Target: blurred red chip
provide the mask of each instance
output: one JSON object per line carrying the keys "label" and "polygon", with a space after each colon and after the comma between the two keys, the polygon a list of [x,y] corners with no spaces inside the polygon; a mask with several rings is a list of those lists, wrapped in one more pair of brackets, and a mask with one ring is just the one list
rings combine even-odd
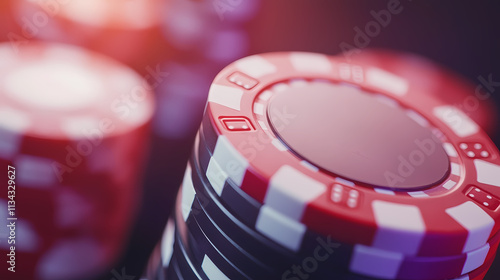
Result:
{"label": "blurred red chip", "polygon": [[[16,275],[17,279],[70,279],[90,277],[115,262],[122,249],[135,212],[140,191],[138,186],[146,151],[150,125],[154,109],[153,95],[150,87],[138,74],[123,65],[101,55],[78,48],[55,44],[34,43],[17,48],[17,52],[8,44],[0,44],[0,141],[0,164],[6,171],[9,164],[15,168],[15,197],[0,197],[0,215],[4,215],[8,201],[16,200],[15,216],[22,228],[17,228],[19,245],[16,250],[19,271]],[[0,246],[1,255],[7,254],[8,247]],[[3,274],[6,270],[1,270],[0,279],[6,279]]]}
{"label": "blurred red chip", "polygon": [[39,39],[73,44],[106,54],[133,67],[139,71],[143,71],[148,66],[157,61],[164,52],[163,47],[163,38],[160,31],[161,15],[163,8],[163,0],[131,0],[127,1],[111,0],[106,1],[94,0],[59,1],[31,1],[23,0],[15,2],[14,13],[23,29],[18,38],[20,43],[24,40]]}

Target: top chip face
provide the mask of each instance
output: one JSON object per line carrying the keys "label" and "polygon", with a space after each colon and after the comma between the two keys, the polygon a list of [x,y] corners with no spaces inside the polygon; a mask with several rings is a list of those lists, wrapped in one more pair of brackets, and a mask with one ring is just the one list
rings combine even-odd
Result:
{"label": "top chip face", "polygon": [[0,127],[12,134],[37,137],[47,139],[77,139],[84,138],[94,129],[102,129],[108,136],[117,135],[135,129],[150,121],[154,110],[152,92],[148,84],[137,74],[125,66],[101,55],[78,48],[59,44],[32,43],[15,49],[9,44],[0,44],[0,117]]}
{"label": "top chip face", "polygon": [[[204,134],[216,133],[212,160],[217,162],[221,173],[266,207],[291,220],[286,223],[275,220],[286,230],[295,231],[299,240],[304,226],[346,242],[359,243],[412,255],[454,255],[473,250],[483,245],[498,229],[498,207],[492,207],[500,196],[500,169],[498,152],[486,135],[464,112],[431,96],[421,94],[416,86],[402,78],[378,68],[347,63],[340,58],[308,53],[272,53],[244,58],[228,66],[217,76],[212,85],[205,117],[210,119],[210,128],[204,128]],[[474,188],[486,195],[471,197],[467,194]],[[479,151],[472,151],[466,147],[480,147]]]}
{"label": "top chip face", "polygon": [[[379,100],[375,95],[363,92],[357,88],[325,82],[311,82],[296,86],[291,85],[275,93],[269,103],[267,115],[274,132],[289,149],[319,168],[347,179],[373,186],[411,190],[434,185],[440,182],[449,174],[449,160],[438,138],[434,143],[435,137],[429,127],[424,127],[407,115],[406,111],[399,107]],[[390,177],[390,170],[397,170],[399,164],[413,161],[421,165],[411,171],[411,165],[408,169],[409,176],[396,184]],[[425,153],[413,153],[420,145],[426,149]],[[405,159],[402,155],[408,155],[410,159]]]}

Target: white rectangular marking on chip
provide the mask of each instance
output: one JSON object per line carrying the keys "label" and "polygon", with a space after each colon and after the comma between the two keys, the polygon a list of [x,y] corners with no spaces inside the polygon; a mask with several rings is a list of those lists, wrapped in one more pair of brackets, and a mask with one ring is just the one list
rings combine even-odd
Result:
{"label": "white rectangular marking on chip", "polygon": [[247,168],[249,164],[247,160],[236,150],[225,136],[219,136],[217,140],[216,146],[214,152],[213,157],[217,163],[224,163],[224,165],[219,168],[239,186],[241,186]]}
{"label": "white rectangular marking on chip", "polygon": [[21,147],[22,138],[22,134],[13,133],[12,131],[4,130],[4,129],[0,127],[0,158],[7,159],[11,159],[16,155],[19,153],[20,145]]}
{"label": "white rectangular marking on chip", "polygon": [[145,102],[142,102],[137,104],[139,105],[132,110],[131,109],[127,117],[122,120],[126,121],[129,124],[138,126],[139,125],[146,123],[151,117],[151,113],[154,109],[151,104],[149,104]]}
{"label": "white rectangular marking on chip", "polygon": [[308,83],[307,81],[303,79],[297,78],[298,79],[293,79],[289,82],[290,86],[297,87],[305,86],[309,84]]}
{"label": "white rectangular marking on chip", "polygon": [[395,108],[399,107],[399,105],[397,101],[384,95],[380,94],[374,94],[375,99],[382,103]]}
{"label": "white rectangular marking on chip", "polygon": [[332,64],[326,55],[307,53],[303,53],[298,52],[290,54],[290,60],[295,70],[304,72],[327,73],[331,72],[332,68]]}
{"label": "white rectangular marking on chip", "polygon": [[287,90],[289,87],[289,85],[285,83],[279,83],[277,84],[272,87],[272,91],[275,93],[281,92]]}
{"label": "white rectangular marking on chip", "polygon": [[173,220],[169,220],[165,229],[162,236],[161,247],[161,257],[162,263],[164,267],[168,267],[168,265],[170,262],[171,258],[173,254],[174,239],[175,231],[175,224]]}
{"label": "white rectangular marking on chip", "polygon": [[458,155],[457,151],[456,150],[451,143],[443,143],[443,147],[446,153],[451,157],[457,157]]}
{"label": "white rectangular marking on chip", "polygon": [[355,185],[355,183],[339,177],[337,177],[336,176],[335,181],[341,184],[345,184],[343,185],[354,187]]}
{"label": "white rectangular marking on chip", "polygon": [[436,107],[433,111],[434,115],[446,124],[457,136],[462,137],[467,137],[476,134],[479,130],[479,126],[472,120],[463,112],[457,108],[453,106],[442,106]]}
{"label": "white rectangular marking on chip", "polygon": [[256,223],[256,229],[263,234],[272,240],[293,251],[296,252],[300,249],[303,238],[306,231],[305,225],[295,221],[271,208],[270,206],[264,205],[259,212]]}
{"label": "white rectangular marking on chip", "polygon": [[241,100],[243,96],[244,92],[240,89],[235,87],[220,85],[216,84],[212,84],[209,91],[208,102],[216,103],[226,107],[231,108],[235,110],[240,111],[241,107]]}
{"label": "white rectangular marking on chip", "polygon": [[282,151],[287,151],[288,149],[279,139],[275,138],[272,141],[272,143],[278,150],[284,152]]}
{"label": "white rectangular marking on chip", "polygon": [[317,167],[313,165],[307,161],[305,160],[303,160],[299,163],[305,167],[315,172],[318,172],[319,171],[318,167]]}
{"label": "white rectangular marking on chip", "polygon": [[378,229],[372,246],[386,250],[402,252],[407,255],[414,255],[418,252],[425,232],[426,226],[419,208],[413,205],[400,204],[376,200],[371,204]]}
{"label": "white rectangular marking on chip", "polygon": [[418,198],[419,197],[428,197],[429,195],[422,191],[416,191],[414,192],[408,192],[408,193],[410,196]]}
{"label": "white rectangular marking on chip", "polygon": [[209,279],[214,280],[230,280],[213,262],[207,255],[205,255],[202,262],[202,269],[203,271]]}
{"label": "white rectangular marking on chip", "polygon": [[428,122],[423,116],[416,112],[412,110],[406,110],[407,115],[417,123],[421,126],[424,127],[428,127],[429,123]]}
{"label": "white rectangular marking on chip", "polygon": [[258,97],[260,99],[264,101],[266,101],[270,99],[270,98],[273,94],[274,93],[268,90],[266,90],[262,92]]}
{"label": "white rectangular marking on chip", "polygon": [[84,137],[86,137],[85,132],[91,130],[95,129],[100,127],[100,121],[97,117],[89,116],[87,117],[73,117],[62,120],[62,128],[68,137],[74,139],[79,140]]}
{"label": "white rectangular marking on chip", "polygon": [[495,186],[500,187],[500,166],[483,160],[477,159],[475,159],[474,162],[477,174],[477,181],[480,183],[491,185]]}
{"label": "white rectangular marking on chip", "polygon": [[267,126],[266,126],[265,122],[264,122],[260,120],[258,122],[260,126],[263,130],[268,130]]}
{"label": "white rectangular marking on chip", "polygon": [[[55,185],[59,181],[56,175],[55,170],[53,170],[52,165],[54,161],[45,158],[30,156],[22,155],[24,156],[18,156],[14,161],[14,165],[17,171],[16,176],[18,185],[27,187],[32,188],[37,188],[44,189]],[[64,183],[64,177],[59,178],[62,179],[61,183]]]}
{"label": "white rectangular marking on chip", "polygon": [[382,189],[378,188],[374,188],[374,190],[378,193],[389,195],[395,195],[395,192],[390,190]]}
{"label": "white rectangular marking on chip", "polygon": [[403,261],[403,254],[379,249],[361,245],[355,245],[353,254],[351,258],[350,266],[350,270],[354,272],[373,277],[390,279],[394,279],[396,278],[400,267]]}
{"label": "white rectangular marking on chip", "polygon": [[185,222],[188,218],[192,208],[192,205],[194,201],[196,192],[194,186],[191,175],[192,175],[192,173],[191,169],[188,164],[188,166],[186,169],[182,185],[182,195],[181,199],[182,215]]}
{"label": "white rectangular marking on chip", "polygon": [[452,162],[451,165],[451,172],[453,175],[460,176],[461,174],[461,168],[459,164],[455,163]]}
{"label": "white rectangular marking on chip", "polygon": [[18,134],[21,134],[27,130],[31,124],[30,120],[29,115],[22,111],[6,107],[2,107],[0,110],[0,127]]}
{"label": "white rectangular marking on chip", "polygon": [[264,113],[265,109],[263,104],[259,103],[254,103],[254,105],[253,112],[258,115],[264,115]]}
{"label": "white rectangular marking on chip", "polygon": [[367,83],[373,86],[386,91],[393,94],[397,96],[404,96],[407,92],[409,87],[408,82],[404,79],[398,76],[384,70],[376,68],[369,68],[366,72],[366,77]]}
{"label": "white rectangular marking on chip", "polygon": [[472,201],[468,201],[457,206],[446,209],[446,213],[452,217],[455,221],[468,230],[469,233],[466,242],[462,251],[464,253],[472,251],[484,245],[488,240],[494,225],[494,220],[480,207]]}
{"label": "white rectangular marking on chip", "polygon": [[450,190],[452,188],[456,185],[456,182],[452,180],[448,180],[443,184],[443,188]]}
{"label": "white rectangular marking on chip", "polygon": [[284,165],[272,176],[264,202],[265,204],[297,221],[301,219],[305,208],[307,204],[326,192],[327,188],[323,183],[319,182],[288,165]]}
{"label": "white rectangular marking on chip", "polygon": [[260,77],[274,73],[277,71],[277,67],[262,57],[258,55],[255,55],[238,60],[235,64],[238,69],[248,75],[254,78],[260,78]]}
{"label": "white rectangular marking on chip", "polygon": [[216,160],[215,161],[213,157],[211,157],[206,172],[207,178],[212,186],[212,187],[219,196],[221,196],[226,180],[228,176],[222,169]]}
{"label": "white rectangular marking on chip", "polygon": [[473,251],[474,252],[467,253],[467,256],[466,261],[463,267],[462,274],[465,274],[470,272],[482,266],[488,254],[490,249],[490,245],[486,243],[486,245],[477,250]]}

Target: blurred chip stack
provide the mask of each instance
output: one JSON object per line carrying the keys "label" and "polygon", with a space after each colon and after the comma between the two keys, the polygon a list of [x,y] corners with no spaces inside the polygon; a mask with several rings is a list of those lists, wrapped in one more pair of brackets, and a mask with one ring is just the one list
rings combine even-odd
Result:
{"label": "blurred chip stack", "polygon": [[191,139],[195,132],[199,123],[211,81],[220,70],[230,62],[247,55],[249,50],[249,44],[248,33],[245,29],[245,23],[257,14],[260,1],[256,0],[242,1],[196,1],[170,0],[166,2],[162,32],[168,41],[168,45],[172,56],[163,63],[161,69],[170,75],[157,84],[158,104],[158,117],[154,129],[155,134],[166,139]]}
{"label": "blurred chip stack", "polygon": [[482,279],[493,262],[500,240],[500,191],[500,162],[498,150],[476,123],[458,108],[430,94],[421,94],[421,85],[375,65],[351,63],[342,58],[310,53],[289,53],[285,52],[251,56],[234,62],[220,72],[212,84],[204,117],[176,204],[174,234],[166,232],[159,251],[161,256],[152,259],[151,279],[417,279]]}
{"label": "blurred chip stack", "polygon": [[[203,60],[209,62],[214,65],[221,67],[234,60],[243,56],[248,52],[249,46],[248,34],[245,29],[245,23],[254,17],[258,10],[260,4],[259,0],[241,1],[193,1],[171,0],[167,2],[164,28],[163,28],[165,35],[168,39],[170,44],[179,52],[185,54],[184,59],[194,61],[198,58],[198,61]],[[182,55],[178,55],[175,57],[182,57]]]}
{"label": "blurred chip stack", "polygon": [[[148,174],[146,184],[146,196],[159,204],[149,203],[143,209],[143,216],[155,216],[156,224],[145,220],[139,221],[138,229],[150,224],[164,226],[168,215],[156,216],[158,209],[152,205],[162,205],[167,213],[174,204],[175,198],[172,194],[177,192],[191,149],[193,141],[201,120],[211,80],[228,62],[247,55],[249,47],[245,23],[257,13],[260,0],[238,1],[196,1],[170,0],[165,2],[162,31],[167,41],[168,56],[158,68],[156,79],[152,79],[152,85],[156,92],[157,104],[155,119],[153,125],[153,153],[148,165]],[[137,251],[144,247],[153,246],[159,236],[152,234],[157,231],[151,230],[151,238],[137,243]],[[135,233],[138,240],[143,239],[144,233],[139,230]]]}
{"label": "blurred chip stack", "polygon": [[[5,173],[0,204],[0,217],[4,223],[10,217],[15,225],[11,228],[1,227],[0,253],[4,257],[11,253],[9,266],[15,267],[15,274],[3,268],[0,272],[0,279],[88,279],[110,268],[119,257],[127,240],[132,220],[135,216],[141,192],[139,186],[147,150],[150,125],[154,109],[153,95],[150,86],[131,69],[104,56],[78,48],[59,44],[31,43],[14,50],[9,43],[0,45],[0,144],[0,158],[1,168]],[[7,244],[7,238],[15,240]]]}
{"label": "blurred chip stack", "polygon": [[[132,0],[128,1],[112,0],[108,1],[92,0],[52,1],[35,1],[24,0],[13,3],[13,13],[22,29],[21,37],[25,40],[41,40],[65,43],[76,45],[110,56],[132,67],[141,74],[148,75],[147,67],[154,68],[158,62],[168,54],[164,49],[165,40],[161,33],[161,27],[162,13],[165,1],[159,0]],[[18,41],[22,44],[23,40]]]}

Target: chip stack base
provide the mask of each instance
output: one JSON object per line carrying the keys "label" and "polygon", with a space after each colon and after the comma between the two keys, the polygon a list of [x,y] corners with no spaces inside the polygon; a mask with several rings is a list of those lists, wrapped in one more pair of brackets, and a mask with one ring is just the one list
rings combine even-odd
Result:
{"label": "chip stack base", "polygon": [[[6,184],[0,199],[0,218],[14,217],[16,226],[9,234],[16,236],[14,249],[4,243],[3,234],[0,248],[2,263],[9,252],[15,251],[15,260],[12,264],[17,271],[11,274],[7,269],[0,271],[1,279],[87,279],[108,270],[120,256],[136,212],[141,191],[139,183],[142,175],[141,167],[145,161],[150,127],[154,106],[151,90],[139,75],[127,67],[104,56],[78,48],[58,44],[32,43],[23,45],[16,51],[9,43],[0,45],[0,135],[0,164],[3,171],[11,170],[8,194]],[[127,96],[129,103],[122,101]]]}

